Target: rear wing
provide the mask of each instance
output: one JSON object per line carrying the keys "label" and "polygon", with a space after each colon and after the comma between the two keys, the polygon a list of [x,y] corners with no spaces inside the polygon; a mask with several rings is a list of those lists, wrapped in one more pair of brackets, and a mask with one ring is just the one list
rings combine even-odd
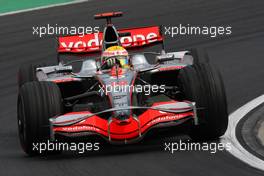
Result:
{"label": "rear wing", "polygon": [[[59,43],[58,50],[59,53],[82,53],[97,52],[101,51],[102,42],[103,36],[103,32],[98,32],[100,33],[94,33],[82,35],[66,36],[59,37],[58,40]],[[118,30],[119,35],[120,37],[120,41],[123,47],[126,48],[131,48],[144,46],[160,42],[163,42],[163,36],[162,34],[159,26],[150,26],[148,27],[130,28]],[[129,34],[129,36],[126,35],[122,36],[122,34]]]}

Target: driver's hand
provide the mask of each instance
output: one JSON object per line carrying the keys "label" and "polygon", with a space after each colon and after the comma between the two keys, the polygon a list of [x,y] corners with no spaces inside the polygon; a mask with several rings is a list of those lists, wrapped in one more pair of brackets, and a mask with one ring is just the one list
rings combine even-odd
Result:
{"label": "driver's hand", "polygon": [[114,66],[116,61],[115,62],[115,58],[110,58],[106,60],[106,64],[108,68],[110,68]]}

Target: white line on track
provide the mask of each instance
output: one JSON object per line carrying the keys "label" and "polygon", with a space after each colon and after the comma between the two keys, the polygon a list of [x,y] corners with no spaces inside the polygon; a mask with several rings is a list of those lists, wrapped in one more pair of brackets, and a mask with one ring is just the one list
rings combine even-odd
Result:
{"label": "white line on track", "polygon": [[33,8],[20,10],[9,12],[4,13],[0,14],[0,18],[2,16],[15,15],[15,14],[27,12],[39,10],[50,8],[56,7],[69,5],[74,4],[76,4],[86,2],[91,0],[74,0],[74,1],[62,3],[54,4],[43,6]]}
{"label": "white line on track", "polygon": [[264,95],[262,95],[258,97],[249,102],[238,109],[230,115],[229,116],[229,123],[228,128],[224,136],[221,138],[221,142],[226,143],[224,144],[231,143],[231,150],[228,150],[231,154],[246,163],[253,167],[264,171],[264,161],[250,153],[241,145],[236,137],[236,128],[240,120],[251,111],[263,103],[264,103]]}

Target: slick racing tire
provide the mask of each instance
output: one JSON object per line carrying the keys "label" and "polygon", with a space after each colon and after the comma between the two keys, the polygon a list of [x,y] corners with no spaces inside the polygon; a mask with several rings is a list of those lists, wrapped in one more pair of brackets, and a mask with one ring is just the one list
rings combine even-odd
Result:
{"label": "slick racing tire", "polygon": [[[59,88],[55,83],[49,82],[30,82],[24,84],[19,91],[17,108],[19,136],[21,145],[24,151],[29,155],[33,155],[40,154],[40,152],[33,148],[33,143],[48,142],[50,135],[50,131],[49,118],[62,114],[63,111],[61,94]],[[54,152],[43,152],[48,154],[59,152]]]}
{"label": "slick racing tire", "polygon": [[207,63],[198,64],[191,66],[186,67],[181,70],[179,74],[179,78],[180,86],[186,100],[192,101],[196,103],[198,120],[199,125],[193,125],[190,130],[190,137],[194,140],[209,140],[216,139],[223,135],[227,129],[228,121],[228,116],[226,96],[223,82],[220,74],[214,67]]}
{"label": "slick racing tire", "polygon": [[194,64],[205,63],[209,63],[210,60],[209,59],[208,53],[207,53],[206,49],[202,48],[194,48],[190,49],[190,54],[193,58],[193,60]]}
{"label": "slick racing tire", "polygon": [[47,65],[48,64],[41,64],[37,65],[31,64],[24,64],[26,65],[22,65],[19,69],[18,74],[18,84],[19,88],[24,84],[28,82],[37,81],[36,72],[36,68],[39,67],[43,67]]}

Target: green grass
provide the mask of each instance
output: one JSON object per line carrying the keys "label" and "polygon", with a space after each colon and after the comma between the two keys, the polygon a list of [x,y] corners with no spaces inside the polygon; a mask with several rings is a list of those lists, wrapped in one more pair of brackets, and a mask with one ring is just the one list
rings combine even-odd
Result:
{"label": "green grass", "polygon": [[9,12],[20,10],[28,9],[38,7],[54,4],[69,2],[74,0],[0,0],[0,13],[4,13]]}

